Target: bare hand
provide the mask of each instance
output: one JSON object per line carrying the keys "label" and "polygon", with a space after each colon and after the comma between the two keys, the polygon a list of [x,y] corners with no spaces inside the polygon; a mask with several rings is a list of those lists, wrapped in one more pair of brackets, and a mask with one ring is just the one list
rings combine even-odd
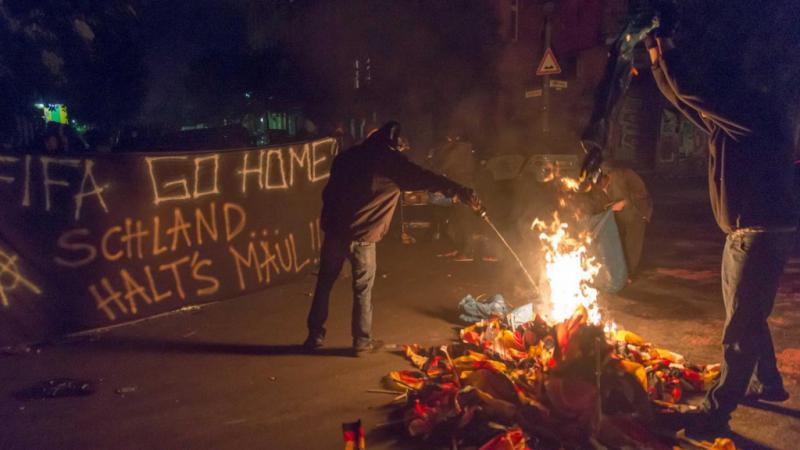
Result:
{"label": "bare hand", "polygon": [[625,200],[621,200],[619,201],[614,203],[611,207],[612,211],[617,212],[623,210],[626,205],[626,201]]}
{"label": "bare hand", "polygon": [[455,196],[454,201],[462,203],[475,211],[479,211],[483,205],[473,190],[469,188],[464,188]]}
{"label": "bare hand", "polygon": [[477,212],[481,212],[483,210],[483,206],[481,201],[480,200],[477,196],[473,194],[472,198],[470,200],[469,205],[473,211]]}

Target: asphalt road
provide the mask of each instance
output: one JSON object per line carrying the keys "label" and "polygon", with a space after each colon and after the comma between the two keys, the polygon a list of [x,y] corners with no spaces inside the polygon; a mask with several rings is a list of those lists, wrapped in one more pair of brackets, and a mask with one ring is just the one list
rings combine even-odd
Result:
{"label": "asphalt road", "polygon": [[[349,350],[350,280],[342,278],[335,288],[327,347],[315,357],[300,352],[314,277],[253,295],[46,346],[27,354],[0,357],[0,449],[110,449],[189,448],[342,449],[341,423],[361,418],[366,426],[368,449],[431,448],[375,427],[387,421],[387,395],[366,392],[381,387],[381,377],[391,370],[410,368],[403,358],[387,351],[354,358]],[[723,237],[714,225],[702,190],[672,188],[656,194],[656,212],[648,236],[643,276],[617,296],[602,299],[615,321],[662,347],[670,348],[697,362],[717,362],[720,356],[718,343],[723,319],[718,269]],[[465,294],[502,293],[513,303],[525,302],[525,282],[510,261],[461,263],[435,258],[439,247],[421,244],[406,246],[389,240],[379,247],[379,276],[374,291],[376,336],[391,344],[413,343],[432,345],[452,340],[457,323],[456,304]],[[793,398],[784,404],[739,408],[732,422],[740,448],[794,449],[800,440],[800,257],[790,261],[771,321],[780,367]],[[92,380],[97,391],[90,396],[26,401],[14,399],[13,393],[40,380],[64,376]]]}

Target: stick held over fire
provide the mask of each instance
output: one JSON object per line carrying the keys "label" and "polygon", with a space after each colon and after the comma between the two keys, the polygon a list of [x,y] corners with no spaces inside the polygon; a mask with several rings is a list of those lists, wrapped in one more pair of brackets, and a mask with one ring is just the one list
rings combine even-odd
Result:
{"label": "stick held over fire", "polygon": [[490,219],[485,208],[481,207],[475,211],[479,216],[482,219],[486,222],[516,261],[534,290],[534,293],[538,293],[539,289],[537,284],[518,255]]}

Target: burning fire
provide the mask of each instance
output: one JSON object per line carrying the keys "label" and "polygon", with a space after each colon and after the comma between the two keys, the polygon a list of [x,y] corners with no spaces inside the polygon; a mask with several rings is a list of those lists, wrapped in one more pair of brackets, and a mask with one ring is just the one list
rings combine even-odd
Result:
{"label": "burning fire", "polygon": [[531,228],[541,231],[539,237],[544,247],[545,257],[545,272],[548,286],[543,293],[550,310],[546,315],[548,320],[557,323],[567,320],[581,307],[586,310],[588,324],[600,325],[602,320],[597,301],[597,291],[593,286],[594,277],[599,273],[600,266],[588,253],[587,247],[591,242],[591,237],[586,233],[582,233],[575,237],[570,234],[568,224],[560,222],[556,213],[550,226],[537,218]]}
{"label": "burning fire", "polygon": [[567,191],[578,192],[580,189],[580,183],[577,179],[573,178],[566,177],[562,177],[560,180],[563,189]]}

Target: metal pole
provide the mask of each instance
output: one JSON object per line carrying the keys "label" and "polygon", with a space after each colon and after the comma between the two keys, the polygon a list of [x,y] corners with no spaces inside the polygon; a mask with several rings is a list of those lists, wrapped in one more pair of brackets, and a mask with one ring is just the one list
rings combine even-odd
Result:
{"label": "metal pole", "polygon": [[[542,133],[549,133],[550,129],[550,88],[549,84],[550,79],[550,75],[543,75],[542,96]],[[555,6],[553,2],[548,2],[544,4],[543,10],[545,14],[544,52],[545,52],[551,47],[551,37],[552,29],[550,20],[550,16],[553,11]]]}
{"label": "metal pole", "polygon": [[493,223],[489,218],[485,211],[481,211],[479,214],[482,219],[487,223],[515,260],[519,266],[534,290],[537,294],[539,290],[538,286],[520,258]]}

